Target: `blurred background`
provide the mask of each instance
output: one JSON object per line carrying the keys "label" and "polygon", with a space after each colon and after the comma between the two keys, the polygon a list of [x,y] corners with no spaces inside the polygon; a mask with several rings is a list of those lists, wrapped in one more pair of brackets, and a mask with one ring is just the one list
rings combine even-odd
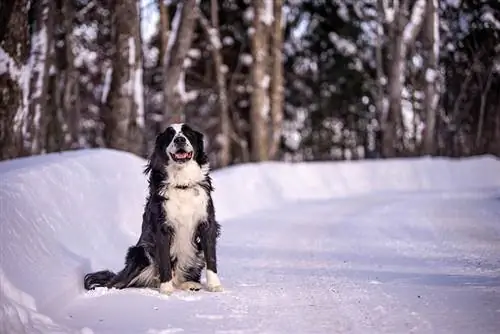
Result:
{"label": "blurred background", "polygon": [[145,157],[151,150],[156,134],[172,122],[187,122],[205,134],[207,148],[213,168],[251,161],[280,160],[293,161],[372,159],[429,155],[457,157],[485,154],[500,156],[500,2],[496,0],[243,0],[167,0],[12,0],[0,2],[0,160],[76,149],[104,147],[127,151]]}

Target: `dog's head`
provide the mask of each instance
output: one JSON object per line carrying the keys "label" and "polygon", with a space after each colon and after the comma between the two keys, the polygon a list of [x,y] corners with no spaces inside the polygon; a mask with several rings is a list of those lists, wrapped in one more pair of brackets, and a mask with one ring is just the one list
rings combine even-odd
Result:
{"label": "dog's head", "polygon": [[185,123],[171,124],[161,133],[156,137],[155,148],[150,158],[146,172],[153,170],[163,170],[167,167],[178,169],[185,167],[191,168],[195,165],[200,168],[205,169],[208,165],[208,159],[204,151],[203,133],[195,130]]}

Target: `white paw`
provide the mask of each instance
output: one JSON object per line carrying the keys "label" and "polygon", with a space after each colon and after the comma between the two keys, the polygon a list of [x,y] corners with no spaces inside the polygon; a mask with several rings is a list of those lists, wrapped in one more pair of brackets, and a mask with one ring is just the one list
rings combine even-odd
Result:
{"label": "white paw", "polygon": [[192,281],[187,281],[180,284],[178,285],[179,289],[184,290],[193,291],[197,291],[201,289],[202,287],[202,285],[200,283]]}
{"label": "white paw", "polygon": [[222,292],[223,290],[223,289],[222,285],[208,285],[207,287],[208,291],[213,292]]}
{"label": "white paw", "polygon": [[216,272],[209,270],[206,271],[207,283],[207,287],[210,292],[219,292],[223,291],[223,289],[219,278]]}
{"label": "white paw", "polygon": [[174,292],[175,288],[173,283],[172,281],[168,281],[160,284],[159,292],[163,294],[170,295]]}

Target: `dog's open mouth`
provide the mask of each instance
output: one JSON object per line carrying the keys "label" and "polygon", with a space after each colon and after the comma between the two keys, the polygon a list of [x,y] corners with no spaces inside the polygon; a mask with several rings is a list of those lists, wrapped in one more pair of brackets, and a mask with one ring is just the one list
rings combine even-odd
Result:
{"label": "dog's open mouth", "polygon": [[176,162],[185,162],[193,158],[193,152],[187,152],[183,150],[180,150],[175,153],[171,154],[172,159]]}

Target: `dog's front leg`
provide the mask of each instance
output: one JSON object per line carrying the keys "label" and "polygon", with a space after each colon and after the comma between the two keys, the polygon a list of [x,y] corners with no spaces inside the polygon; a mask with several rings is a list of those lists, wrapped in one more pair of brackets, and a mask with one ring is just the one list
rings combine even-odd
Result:
{"label": "dog's front leg", "polygon": [[206,263],[206,275],[208,290],[212,292],[219,292],[223,290],[223,288],[217,273],[217,262],[216,245],[218,232],[217,230],[217,226],[215,222],[205,222],[201,224],[200,235],[200,240]]}
{"label": "dog's front leg", "polygon": [[173,282],[172,269],[170,254],[170,248],[173,232],[172,228],[166,224],[162,224],[159,228],[157,232],[157,239],[156,241],[157,249],[160,285],[159,289],[161,293],[169,295],[173,293],[175,289]]}

